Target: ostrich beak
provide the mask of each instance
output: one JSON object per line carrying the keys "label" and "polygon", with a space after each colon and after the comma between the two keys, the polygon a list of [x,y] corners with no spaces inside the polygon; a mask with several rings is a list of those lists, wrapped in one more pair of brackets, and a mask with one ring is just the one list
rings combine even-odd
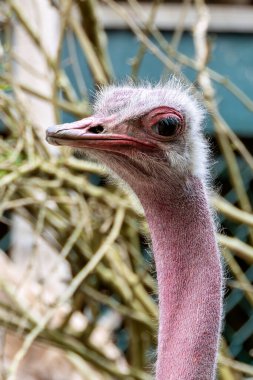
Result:
{"label": "ostrich beak", "polygon": [[100,118],[95,118],[91,116],[75,122],[52,126],[47,129],[46,134],[46,139],[50,144],[55,145],[65,145],[75,147],[79,147],[82,145],[82,141],[85,140],[96,139],[96,135],[99,133],[100,134],[105,130],[101,123],[106,121],[98,119]]}
{"label": "ostrich beak", "polygon": [[[46,138],[47,142],[53,145],[68,146],[75,148],[87,148],[114,151],[120,151],[122,154],[122,149],[127,148],[137,148],[143,150],[158,148],[155,145],[147,141],[138,139],[127,135],[128,134],[111,133],[113,121],[115,120],[115,116],[101,117],[95,115],[75,122],[52,126],[47,129],[46,134]],[[120,125],[114,127],[120,131]]]}

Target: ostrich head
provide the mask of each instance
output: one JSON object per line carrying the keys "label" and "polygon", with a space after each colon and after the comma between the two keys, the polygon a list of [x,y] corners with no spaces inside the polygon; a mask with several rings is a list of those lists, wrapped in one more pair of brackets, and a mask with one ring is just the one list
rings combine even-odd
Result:
{"label": "ostrich head", "polygon": [[151,86],[109,86],[98,93],[92,116],[76,122],[52,127],[47,130],[47,141],[53,144],[70,146],[87,153],[105,164],[130,185],[142,203],[150,229],[157,272],[159,299],[159,319],[158,352],[156,379],[198,380],[214,380],[221,315],[221,271],[214,226],[208,205],[204,183],[206,162],[205,157],[205,144],[200,131],[203,112],[194,96],[175,79],[163,85]]}
{"label": "ostrich head", "polygon": [[203,177],[205,173],[205,147],[200,130],[203,112],[195,98],[190,94],[190,90],[185,88],[174,79],[165,84],[152,87],[150,84],[138,87],[133,85],[107,87],[98,92],[92,116],[73,123],[60,125],[49,128],[47,132],[47,139],[49,143],[57,145],[65,145],[73,147],[106,164],[111,169],[125,179],[130,185],[139,178],[141,180],[145,177],[150,179],[160,177],[167,180],[174,176],[181,178],[191,174]]}

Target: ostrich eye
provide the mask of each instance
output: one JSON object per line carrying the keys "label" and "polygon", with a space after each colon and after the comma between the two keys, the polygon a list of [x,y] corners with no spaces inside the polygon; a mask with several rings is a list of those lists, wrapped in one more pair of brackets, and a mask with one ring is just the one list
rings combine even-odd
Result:
{"label": "ostrich eye", "polygon": [[180,125],[180,121],[178,117],[172,116],[161,120],[152,126],[152,131],[161,136],[167,136],[165,137],[173,136],[176,134],[177,130]]}

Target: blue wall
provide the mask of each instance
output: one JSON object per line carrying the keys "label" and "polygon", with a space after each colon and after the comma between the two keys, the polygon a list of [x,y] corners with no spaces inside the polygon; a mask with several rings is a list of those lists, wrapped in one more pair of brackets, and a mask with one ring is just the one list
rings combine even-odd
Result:
{"label": "blue wall", "polygon": [[[214,34],[210,35],[213,51],[210,63],[210,67],[231,80],[243,90],[247,95],[253,99],[253,36],[250,34],[237,34]],[[130,59],[134,57],[138,49],[139,44],[134,35],[129,31],[120,30],[107,31],[109,52],[113,65],[116,79],[121,79],[131,74],[131,68],[129,64]],[[221,113],[236,133],[246,137],[253,136],[253,113],[247,110],[236,97],[231,94],[227,89],[220,85],[216,85],[217,93],[217,98]],[[159,80],[164,72],[164,68],[160,61],[150,53],[147,53],[140,68],[140,78],[155,81]],[[179,50],[184,53],[193,58],[194,52],[192,38],[190,34],[185,33],[180,43]],[[90,91],[93,87],[90,73],[80,48],[77,46],[77,52],[83,75]],[[191,68],[183,68],[183,72],[193,81],[196,77],[196,73]],[[74,77],[71,65],[65,67],[71,80],[74,82]],[[165,32],[164,35],[168,41],[171,40],[172,32]],[[65,43],[64,52],[64,58],[68,57],[68,47]],[[207,130],[212,131],[211,123],[208,121]],[[66,114],[64,119],[68,120],[69,118]]]}

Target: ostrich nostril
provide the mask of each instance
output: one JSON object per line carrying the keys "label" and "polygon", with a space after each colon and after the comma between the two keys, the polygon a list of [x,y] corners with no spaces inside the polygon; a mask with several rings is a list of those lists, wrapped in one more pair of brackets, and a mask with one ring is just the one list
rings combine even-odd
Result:
{"label": "ostrich nostril", "polygon": [[98,134],[102,133],[104,131],[104,127],[102,125],[99,125],[89,128],[89,132],[91,133]]}

